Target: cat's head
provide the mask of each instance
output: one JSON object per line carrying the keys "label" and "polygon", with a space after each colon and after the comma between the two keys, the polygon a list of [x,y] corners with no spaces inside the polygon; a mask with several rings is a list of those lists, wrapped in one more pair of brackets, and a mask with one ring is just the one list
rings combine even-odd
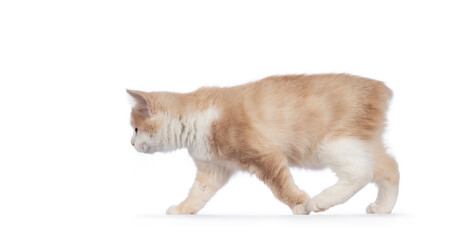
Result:
{"label": "cat's head", "polygon": [[132,90],[127,90],[127,93],[132,97],[135,102],[131,112],[131,123],[133,134],[131,141],[132,146],[139,152],[148,153],[152,153],[164,150],[163,142],[163,136],[161,136],[161,129],[164,121],[163,114],[159,110],[158,105],[157,96],[152,93]]}

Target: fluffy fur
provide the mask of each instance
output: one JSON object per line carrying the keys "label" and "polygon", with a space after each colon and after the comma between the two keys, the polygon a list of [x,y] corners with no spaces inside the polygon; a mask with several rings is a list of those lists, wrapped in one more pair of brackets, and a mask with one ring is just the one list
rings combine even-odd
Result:
{"label": "fluffy fur", "polygon": [[[398,193],[399,175],[397,164],[393,157],[387,154],[382,139],[388,106],[392,93],[383,82],[345,74],[323,74],[319,75],[297,75],[273,76],[244,85],[226,88],[202,88],[194,92],[183,94],[163,92],[126,91],[136,100],[131,115],[131,124],[135,131],[131,141],[137,151],[148,153],[171,151],[186,147],[197,165],[197,176],[187,198],[178,205],[172,206],[167,210],[167,214],[196,214],[229,179],[237,171],[246,171],[254,174],[267,185],[278,199],[289,206],[294,214],[306,214],[323,211],[335,205],[343,203],[371,181],[380,186],[377,200],[366,208],[368,213],[390,213],[394,207]],[[289,170],[290,166],[314,169],[330,168],[337,174],[339,181],[312,198],[295,184]]]}

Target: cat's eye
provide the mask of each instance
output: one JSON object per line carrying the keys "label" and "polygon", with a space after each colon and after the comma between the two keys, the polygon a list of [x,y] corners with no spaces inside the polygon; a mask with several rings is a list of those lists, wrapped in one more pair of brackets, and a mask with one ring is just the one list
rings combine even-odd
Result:
{"label": "cat's eye", "polygon": [[135,128],[135,133],[139,132],[138,131],[138,128]]}

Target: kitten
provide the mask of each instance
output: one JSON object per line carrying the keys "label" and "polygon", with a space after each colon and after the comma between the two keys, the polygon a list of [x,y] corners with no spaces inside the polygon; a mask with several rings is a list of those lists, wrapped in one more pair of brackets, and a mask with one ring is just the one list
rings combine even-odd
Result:
{"label": "kitten", "polygon": [[[267,185],[278,199],[290,207],[294,214],[306,214],[323,211],[331,207],[345,202],[371,181],[379,186],[377,200],[366,208],[367,213],[390,213],[396,203],[399,181],[399,174],[396,160],[387,153],[382,140],[388,106],[392,92],[383,82],[345,74],[322,74],[318,75],[297,75],[273,76],[254,82],[239,86],[224,88],[202,88],[194,92],[183,94],[164,92],[147,92],[127,90],[136,102],[131,113],[131,124],[134,130],[131,143],[137,151],[146,153],[167,152],[186,147],[197,168],[196,178],[187,198],[177,206],[171,206],[166,214],[196,214],[229,179],[237,171],[244,171],[254,174]],[[312,198],[294,183],[288,167],[299,167],[311,169],[331,168],[340,180]]]}

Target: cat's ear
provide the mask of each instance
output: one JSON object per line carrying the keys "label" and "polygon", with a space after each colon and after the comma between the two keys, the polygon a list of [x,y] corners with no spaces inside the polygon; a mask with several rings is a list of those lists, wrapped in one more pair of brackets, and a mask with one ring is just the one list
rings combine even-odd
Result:
{"label": "cat's ear", "polygon": [[133,108],[137,111],[145,115],[150,117],[153,109],[153,107],[148,97],[148,93],[140,91],[126,89],[127,93],[132,97],[135,103]]}

